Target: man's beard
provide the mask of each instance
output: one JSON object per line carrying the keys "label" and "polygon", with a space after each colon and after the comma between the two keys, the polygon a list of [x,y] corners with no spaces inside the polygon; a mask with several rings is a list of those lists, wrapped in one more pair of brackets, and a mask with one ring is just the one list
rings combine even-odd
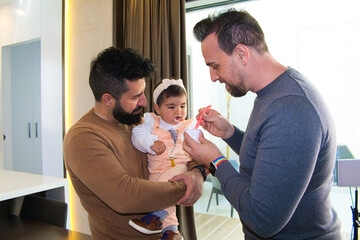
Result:
{"label": "man's beard", "polygon": [[[230,84],[226,84],[226,90],[234,97],[241,97],[245,95],[246,95],[247,91],[244,84],[244,78],[239,71],[234,70],[232,74],[236,77],[237,80],[237,84],[235,85]],[[236,66],[233,66],[233,69],[237,69]]]}
{"label": "man's beard", "polygon": [[130,113],[127,112],[121,107],[119,99],[117,102],[116,100],[115,106],[112,113],[114,118],[119,122],[123,124],[130,125],[134,125],[138,124],[142,122],[142,113],[135,114],[133,113],[139,111],[142,107],[140,106],[135,109]]}
{"label": "man's beard", "polygon": [[242,84],[240,84],[237,86],[226,84],[226,90],[234,97],[241,97],[245,95],[246,95],[247,92]]}

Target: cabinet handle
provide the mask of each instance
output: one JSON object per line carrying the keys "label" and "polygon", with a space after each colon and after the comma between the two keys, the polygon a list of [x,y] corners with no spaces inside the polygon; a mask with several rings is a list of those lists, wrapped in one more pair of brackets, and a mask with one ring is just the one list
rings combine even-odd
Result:
{"label": "cabinet handle", "polygon": [[31,138],[31,124],[29,121],[28,126],[28,137]]}
{"label": "cabinet handle", "polygon": [[35,126],[35,137],[38,138],[38,124],[36,121]]}

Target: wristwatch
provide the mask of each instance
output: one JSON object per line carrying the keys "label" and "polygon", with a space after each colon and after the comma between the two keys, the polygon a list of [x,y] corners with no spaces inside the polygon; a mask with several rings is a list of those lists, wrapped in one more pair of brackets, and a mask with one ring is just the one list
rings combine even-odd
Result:
{"label": "wristwatch", "polygon": [[210,162],[209,171],[213,176],[215,176],[216,170],[217,169],[214,163],[212,162]]}
{"label": "wristwatch", "polygon": [[209,171],[214,177],[217,169],[217,166],[221,163],[225,161],[229,161],[228,160],[226,157],[222,156],[219,157],[213,161],[211,162],[210,163],[209,167]]}
{"label": "wristwatch", "polygon": [[195,166],[191,169],[197,168],[195,169],[199,169],[203,176],[205,182],[207,175],[203,167],[204,166],[198,165],[196,166]]}

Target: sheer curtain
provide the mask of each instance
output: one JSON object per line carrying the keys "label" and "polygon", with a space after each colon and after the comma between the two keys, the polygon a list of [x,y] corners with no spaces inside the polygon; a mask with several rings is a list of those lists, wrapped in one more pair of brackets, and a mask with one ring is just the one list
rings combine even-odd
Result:
{"label": "sheer curtain", "polygon": [[[137,50],[142,53],[147,58],[153,61],[156,66],[157,70],[155,74],[152,78],[146,79],[146,90],[145,94],[147,97],[148,105],[144,111],[154,111],[152,100],[152,93],[157,84],[164,78],[179,78],[183,79],[185,87],[187,86],[186,47],[185,24],[185,0],[114,0],[114,37],[113,41],[115,46],[121,48],[129,47]],[[196,234],[193,207],[189,207],[177,206],[177,214],[179,221],[179,229],[185,239],[197,240]]]}

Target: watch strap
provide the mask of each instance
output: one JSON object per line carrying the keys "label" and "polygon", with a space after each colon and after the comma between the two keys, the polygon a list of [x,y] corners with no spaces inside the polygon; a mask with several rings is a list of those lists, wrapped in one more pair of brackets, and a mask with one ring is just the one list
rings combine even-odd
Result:
{"label": "watch strap", "polygon": [[195,169],[199,169],[203,176],[204,180],[205,181],[207,177],[207,175],[203,166],[199,165],[194,166],[192,169],[197,168]]}
{"label": "watch strap", "polygon": [[229,160],[226,157],[222,156],[218,158],[211,162],[210,161],[210,166],[209,170],[212,175],[215,176],[216,171],[218,167],[222,162],[227,161]]}

